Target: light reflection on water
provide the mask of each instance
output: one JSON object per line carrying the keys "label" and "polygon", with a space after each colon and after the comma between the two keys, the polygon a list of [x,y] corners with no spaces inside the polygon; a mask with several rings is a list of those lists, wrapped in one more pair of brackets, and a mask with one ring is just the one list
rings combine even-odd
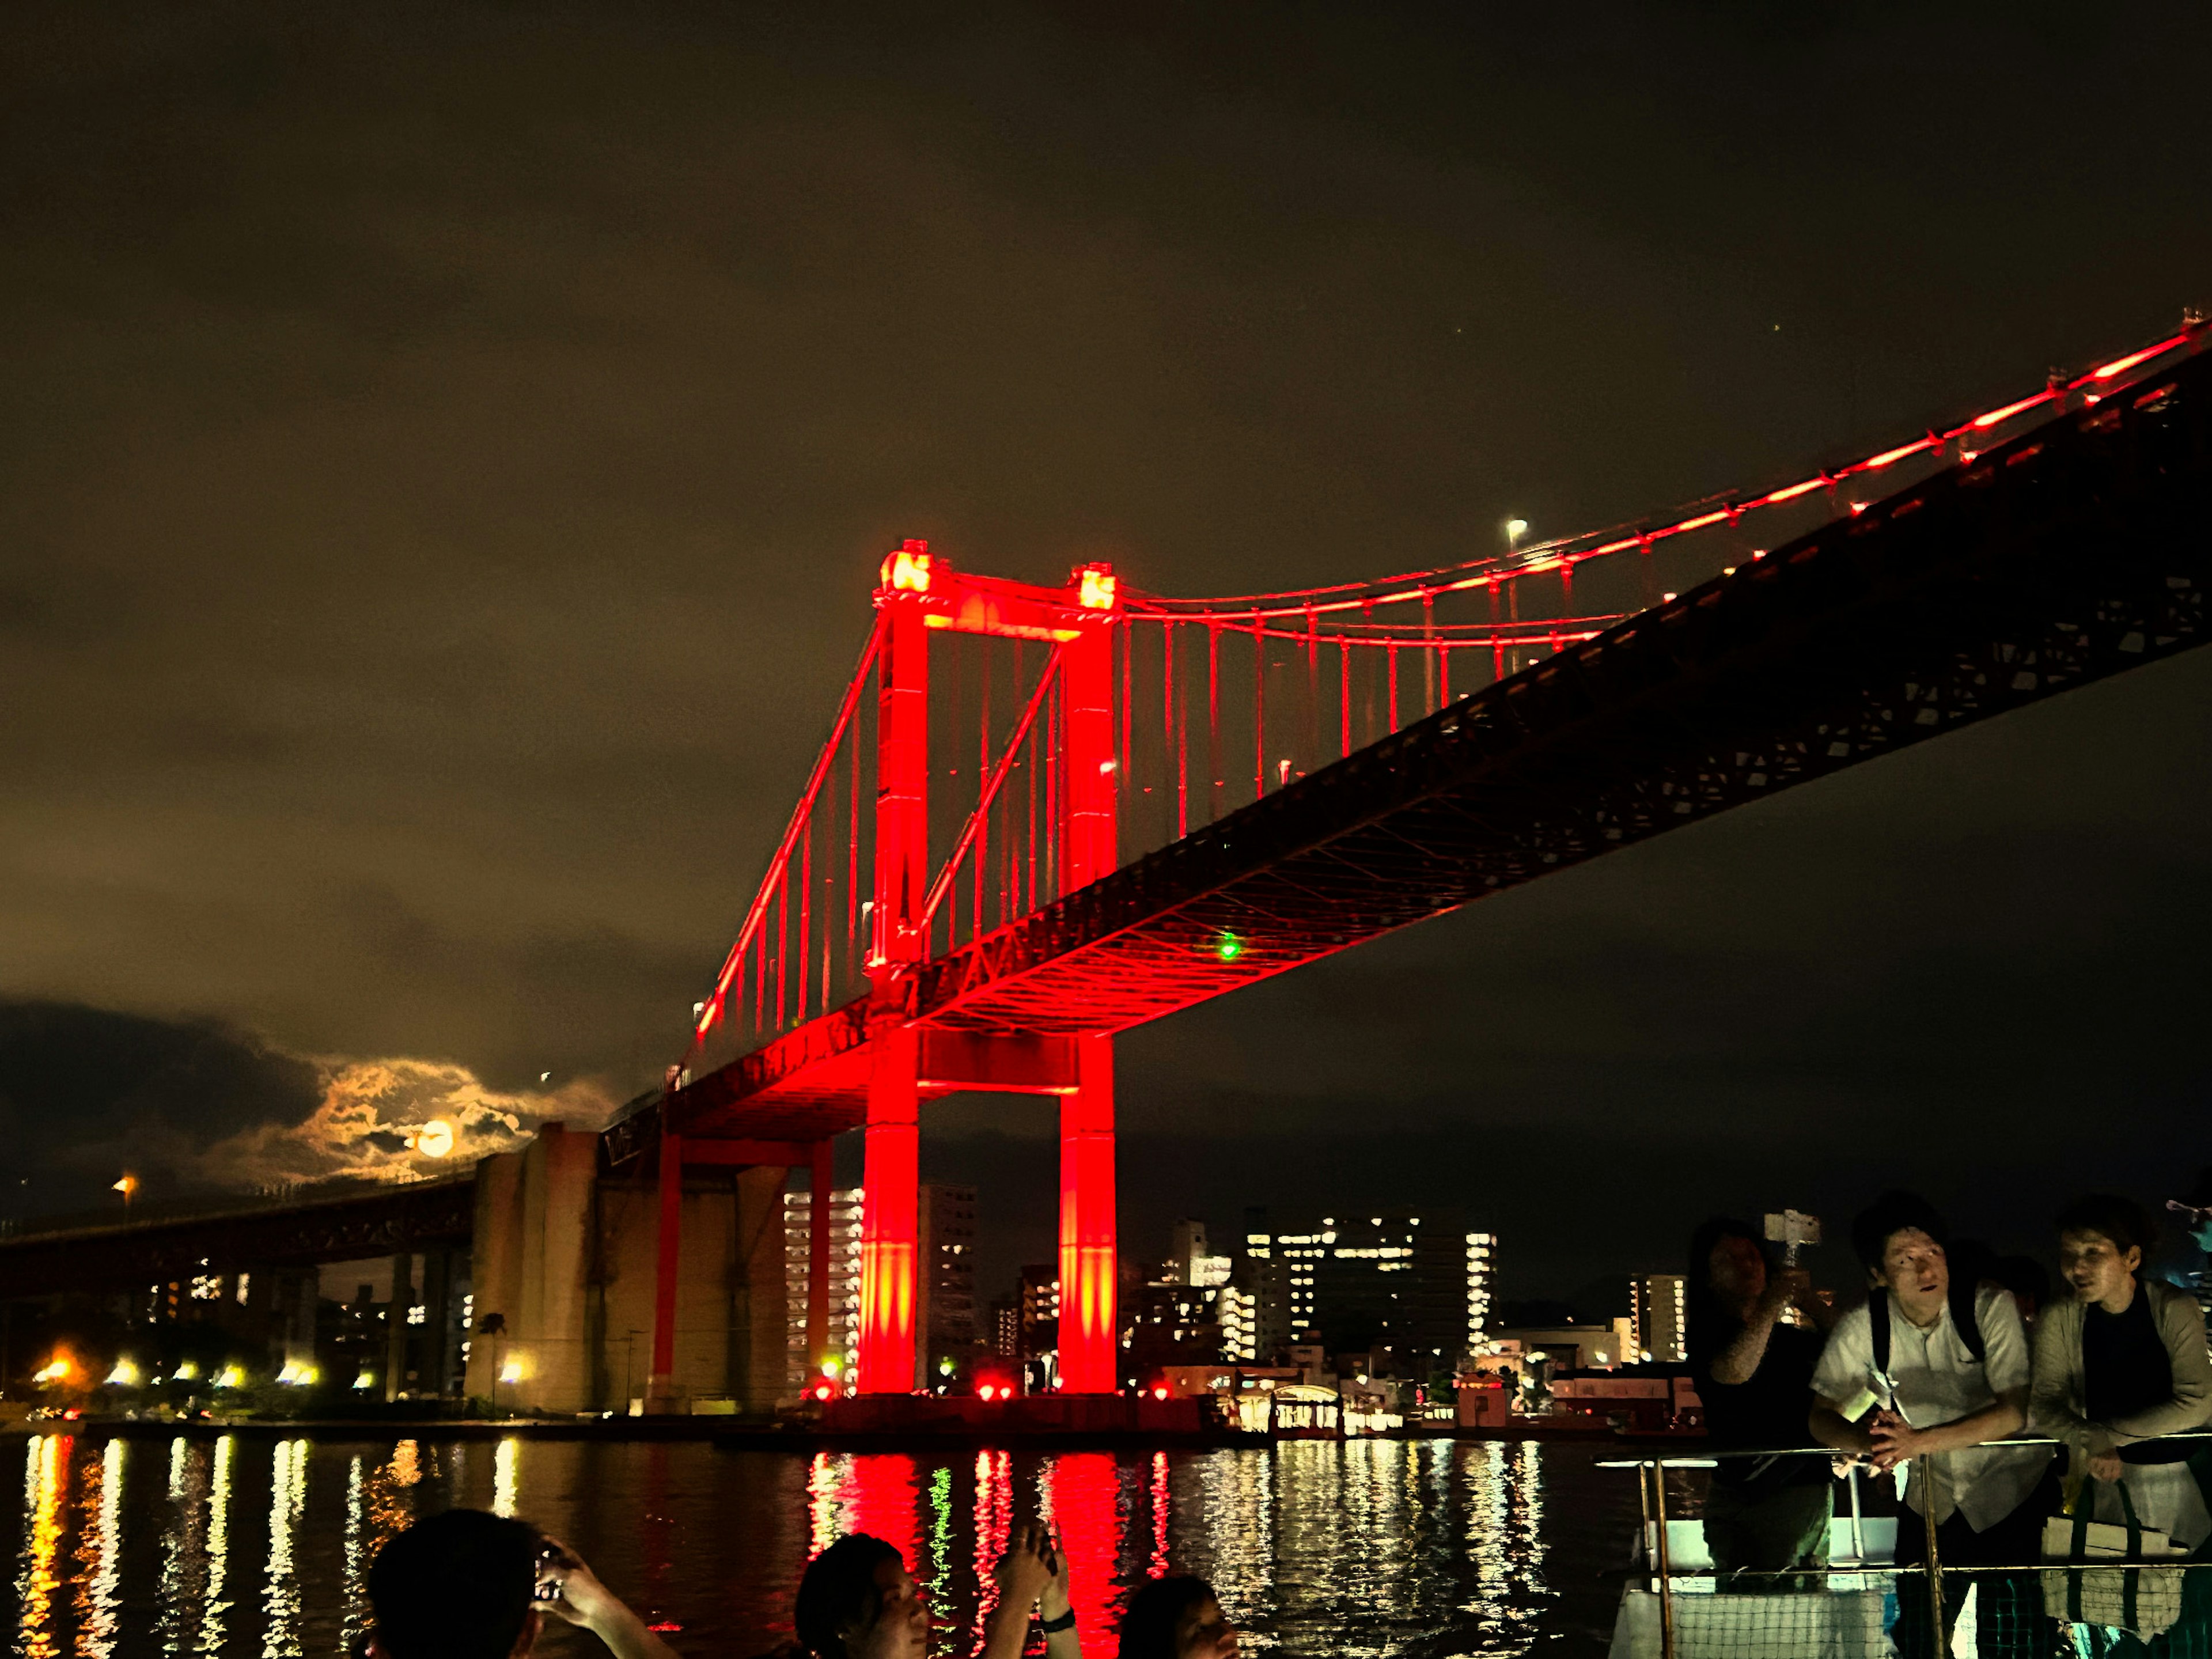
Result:
{"label": "light reflection on water", "polygon": [[[652,1620],[678,1623],[684,1652],[758,1654],[788,1638],[790,1594],[807,1553],[846,1532],[864,1529],[893,1541],[913,1564],[933,1607],[939,1655],[974,1652],[993,1598],[993,1574],[1016,1526],[1048,1516],[1066,1541],[1087,1651],[1103,1655],[1132,1586],[1168,1570],[1209,1577],[1255,1654],[1461,1656],[1602,1651],[1616,1590],[1596,1577],[1617,1560],[1635,1522],[1633,1484],[1594,1467],[1595,1448],[1451,1441],[1294,1442],[1269,1451],[868,1454],[721,1451],[706,1444],[550,1442],[319,1443],[299,1437],[101,1441],[80,1434],[0,1440],[0,1477],[20,1457],[21,1503],[0,1520],[18,1611],[13,1651],[27,1659],[128,1659],[190,1652],[267,1659],[343,1653],[362,1631],[365,1577],[379,1547],[419,1514],[463,1503],[522,1514],[569,1540]],[[550,1633],[544,1651],[582,1656],[594,1647],[564,1629]]]}

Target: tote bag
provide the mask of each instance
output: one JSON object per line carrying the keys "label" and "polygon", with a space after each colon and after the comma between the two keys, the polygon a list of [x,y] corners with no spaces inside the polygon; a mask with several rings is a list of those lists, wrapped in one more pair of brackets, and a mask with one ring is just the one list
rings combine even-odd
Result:
{"label": "tote bag", "polygon": [[2046,1611],[2065,1622],[2100,1626],[2129,1632],[2146,1641],[2166,1632],[2180,1617],[2185,1575],[2184,1568],[2120,1565],[2121,1556],[2139,1561],[2146,1553],[2181,1555],[2163,1534],[2141,1527],[2125,1485],[2116,1485],[2124,1523],[2121,1528],[2092,1522],[2094,1482],[2085,1482],[2072,1516],[2053,1516],[2045,1523],[2044,1557],[2073,1564],[2063,1568],[2045,1567],[2041,1575]]}

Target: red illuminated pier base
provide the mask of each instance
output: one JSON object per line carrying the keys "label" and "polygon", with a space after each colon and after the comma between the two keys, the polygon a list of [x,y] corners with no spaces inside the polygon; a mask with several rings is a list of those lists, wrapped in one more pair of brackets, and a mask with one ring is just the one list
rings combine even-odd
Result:
{"label": "red illuminated pier base", "polygon": [[[922,1032],[905,1023],[912,973],[929,952],[928,639],[934,630],[1054,642],[1059,653],[1060,776],[1055,835],[1063,895],[1107,875],[1116,865],[1117,776],[1112,646],[1121,612],[1109,567],[1087,566],[1060,590],[963,575],[930,557],[925,543],[908,542],[886,561],[875,599],[884,620],[878,659],[878,785],[871,939],[872,1056],[866,1118],[857,1390],[866,1395],[906,1394],[917,1388],[918,1107],[922,1091]],[[1071,1394],[1117,1391],[1116,1273],[1111,1039],[1080,1036],[1072,1089],[1065,1073],[1045,1091],[1061,1097],[1060,1389]],[[983,1081],[951,1086],[1041,1087]]]}
{"label": "red illuminated pier base", "polygon": [[1066,1393],[1107,1393],[1117,1389],[1115,1189],[1112,1048],[1110,1037],[1079,1039],[1079,1089],[1061,1098],[1059,1348],[1060,1387]]}

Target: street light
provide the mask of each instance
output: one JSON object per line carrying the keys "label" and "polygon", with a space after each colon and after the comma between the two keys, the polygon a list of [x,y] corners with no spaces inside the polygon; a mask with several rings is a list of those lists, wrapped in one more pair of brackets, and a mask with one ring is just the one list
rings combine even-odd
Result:
{"label": "street light", "polygon": [[112,1185],[112,1189],[123,1194],[125,1210],[127,1217],[132,1196],[140,1184],[136,1176],[126,1172]]}
{"label": "street light", "polygon": [[1528,520],[1516,517],[1504,520],[1504,528],[1510,553],[1517,550],[1517,544],[1522,537],[1525,535],[1529,528]]}

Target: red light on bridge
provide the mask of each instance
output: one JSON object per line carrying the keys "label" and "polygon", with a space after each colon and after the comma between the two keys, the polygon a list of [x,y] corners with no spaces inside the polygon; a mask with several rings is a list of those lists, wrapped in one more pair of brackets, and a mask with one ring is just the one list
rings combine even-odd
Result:
{"label": "red light on bridge", "polygon": [[2051,401],[2056,394],[2046,391],[1989,411],[1974,418],[1970,424],[1972,428],[1983,431],[2016,415]]}
{"label": "red light on bridge", "polygon": [[909,539],[885,560],[880,572],[882,584],[894,592],[926,593],[930,588],[933,562],[926,541]]}
{"label": "red light on bridge", "polygon": [[1869,459],[1862,465],[1866,471],[1879,470],[1909,456],[1938,447],[1941,441],[1932,434]]}
{"label": "red light on bridge", "polygon": [[1170,1391],[1164,1385],[1155,1386],[1152,1392],[1152,1397],[1157,1401],[1164,1401],[1169,1398]]}
{"label": "red light on bridge", "polygon": [[1761,501],[1762,505],[1775,504],[1794,499],[1825,487],[1831,481],[1825,476],[1820,476],[1768,493]]}
{"label": "red light on bridge", "polygon": [[2092,371],[2086,380],[2099,381],[2109,380],[2186,343],[2190,337],[2186,331],[2158,343],[2104,365]]}

